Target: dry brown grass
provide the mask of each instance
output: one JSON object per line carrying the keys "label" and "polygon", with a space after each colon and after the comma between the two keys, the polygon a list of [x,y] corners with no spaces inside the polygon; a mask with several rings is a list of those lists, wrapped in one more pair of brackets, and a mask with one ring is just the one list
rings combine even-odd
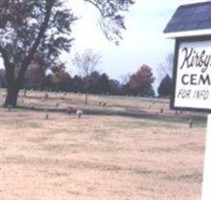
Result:
{"label": "dry brown grass", "polygon": [[[189,129],[187,123],[175,119],[163,120],[115,116],[85,115],[79,120],[75,115],[68,115],[64,113],[49,113],[49,120],[45,120],[46,112],[25,111],[13,108],[10,112],[6,109],[0,108],[0,120],[1,182],[0,192],[1,200],[124,200],[199,200],[201,191],[205,128],[203,123]],[[46,102],[33,98],[26,98],[25,103],[32,101],[38,105]],[[120,104],[111,98],[109,105]],[[68,105],[64,98],[60,104],[64,107]],[[57,100],[52,101],[53,97],[47,105],[55,105]],[[126,101],[117,108],[129,105]],[[137,106],[133,100],[131,106]],[[92,104],[97,104],[98,98]],[[74,98],[83,98],[78,95]]]}

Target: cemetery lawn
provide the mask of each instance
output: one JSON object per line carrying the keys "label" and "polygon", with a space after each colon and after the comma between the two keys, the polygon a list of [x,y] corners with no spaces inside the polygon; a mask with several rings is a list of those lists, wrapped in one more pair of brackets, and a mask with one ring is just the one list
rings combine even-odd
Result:
{"label": "cemetery lawn", "polygon": [[[189,128],[188,119],[177,117],[159,119],[159,116],[150,118],[142,115],[138,117],[116,115],[84,114],[80,120],[73,114],[69,115],[64,112],[47,112],[49,119],[46,119],[46,110],[42,111],[29,110],[0,108],[0,138],[1,166],[0,171],[1,179],[0,192],[1,200],[100,200],[200,200],[201,191],[204,151],[204,145],[206,129],[206,121],[194,121],[193,128]],[[128,107],[131,111],[133,107]]]}

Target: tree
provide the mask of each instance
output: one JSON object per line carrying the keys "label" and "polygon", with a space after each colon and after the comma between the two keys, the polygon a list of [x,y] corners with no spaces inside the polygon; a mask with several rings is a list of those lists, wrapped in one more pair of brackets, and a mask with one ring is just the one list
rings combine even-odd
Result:
{"label": "tree", "polygon": [[[6,72],[7,86],[7,94],[4,106],[13,105],[11,106],[16,106],[19,89],[21,88],[26,71],[36,53],[43,56],[43,60],[46,62],[45,67],[49,67],[56,61],[62,50],[69,51],[71,46],[72,38],[70,38],[71,29],[71,25],[76,19],[69,9],[68,11],[63,4],[66,1],[62,0],[1,0],[0,15],[0,55],[3,60]],[[98,9],[101,17],[101,27],[107,38],[118,44],[118,39],[121,39],[121,30],[125,29],[123,12],[128,10],[129,6],[135,3],[131,0],[83,0],[90,3]]]}
{"label": "tree", "polygon": [[75,66],[77,66],[79,74],[83,77],[89,76],[94,72],[96,67],[101,61],[101,55],[97,53],[94,53],[91,49],[87,49],[82,53],[76,53],[75,56],[72,61]]}
{"label": "tree", "polygon": [[172,91],[172,81],[171,77],[167,74],[161,81],[159,86],[158,89],[158,94],[161,96],[165,96],[163,97],[169,96],[170,96],[170,95]]}
{"label": "tree", "polygon": [[130,91],[132,95],[137,96],[146,96],[153,95],[152,91],[152,83],[154,82],[154,78],[153,75],[152,70],[149,66],[145,65],[142,65],[137,71],[137,72],[132,75],[131,76],[129,82]]}
{"label": "tree", "polygon": [[124,17],[123,12],[128,11],[129,7],[135,3],[135,1],[133,0],[85,0],[85,2],[88,2],[95,6],[99,11],[100,15],[100,24],[101,28],[108,40],[115,42],[118,46],[120,39],[122,39],[122,30],[126,29],[124,22]]}
{"label": "tree", "polygon": [[34,58],[35,54],[42,55],[41,59],[45,61],[45,67],[49,66],[57,60],[61,51],[69,51],[70,49],[72,40],[69,36],[71,32],[71,23],[76,20],[76,17],[72,14],[70,10],[65,9],[62,5],[62,0],[30,0],[20,1],[7,1],[7,15],[2,15],[7,17],[4,24],[1,24],[0,31],[0,52],[5,66],[7,83],[7,94],[4,106],[10,105],[15,106],[17,105],[17,98],[19,90],[22,86],[25,74],[29,65]]}
{"label": "tree", "polygon": [[95,71],[92,72],[89,77],[89,83],[88,92],[94,94],[98,94],[100,90],[98,82],[100,78],[100,76],[101,76],[99,72],[95,70]]}
{"label": "tree", "polygon": [[109,82],[109,94],[114,95],[122,95],[122,86],[119,81],[114,79],[110,79]]}
{"label": "tree", "polygon": [[90,49],[88,49],[83,52],[84,53],[78,54],[80,53],[76,53],[74,58],[73,60],[73,64],[78,67],[79,72],[83,78],[84,79],[85,95],[85,104],[89,103],[88,102],[88,90],[90,83],[90,76],[94,71],[96,67],[101,61],[101,57],[99,54],[95,53]]}
{"label": "tree", "polygon": [[80,76],[76,75],[75,75],[72,80],[72,84],[71,91],[76,92],[84,92],[84,84],[83,80]]}
{"label": "tree", "polygon": [[158,69],[158,73],[160,76],[161,77],[165,77],[167,75],[171,77],[172,76],[173,68],[174,55],[173,53],[169,53],[166,57],[164,63],[160,64],[160,67]]}
{"label": "tree", "polygon": [[0,87],[6,87],[5,73],[5,70],[4,69],[0,69]]}
{"label": "tree", "polygon": [[6,0],[1,0],[0,3],[0,29],[2,26],[3,28],[7,20],[9,15],[8,8],[8,1]]}
{"label": "tree", "polygon": [[59,61],[51,68],[51,73],[46,77],[45,84],[46,88],[56,91],[69,91],[70,89],[71,81],[72,83],[71,77],[67,71],[66,73],[66,69],[65,64]]}
{"label": "tree", "polygon": [[98,84],[97,82],[99,92],[97,93],[101,94],[105,94],[109,93],[110,87],[109,89],[110,85],[109,82],[109,78],[107,74],[105,73],[104,73],[99,77],[98,82]]}
{"label": "tree", "polygon": [[130,79],[131,75],[132,74],[128,73],[127,74],[122,76],[122,82],[121,80],[122,84],[122,94],[128,96],[128,95],[132,95],[130,90],[130,86],[129,82],[130,84]]}
{"label": "tree", "polygon": [[38,59],[33,59],[27,69],[23,80],[23,88],[43,89],[43,82],[45,78],[45,67],[44,69],[43,64],[41,59],[37,58]]}

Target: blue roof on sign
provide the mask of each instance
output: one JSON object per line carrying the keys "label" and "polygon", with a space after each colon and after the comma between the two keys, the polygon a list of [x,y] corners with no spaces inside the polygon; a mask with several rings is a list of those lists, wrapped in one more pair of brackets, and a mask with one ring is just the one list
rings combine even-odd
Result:
{"label": "blue roof on sign", "polygon": [[164,30],[164,33],[183,32],[186,31],[194,31],[206,29],[211,29],[211,1],[207,2],[184,5],[180,6],[176,11]]}

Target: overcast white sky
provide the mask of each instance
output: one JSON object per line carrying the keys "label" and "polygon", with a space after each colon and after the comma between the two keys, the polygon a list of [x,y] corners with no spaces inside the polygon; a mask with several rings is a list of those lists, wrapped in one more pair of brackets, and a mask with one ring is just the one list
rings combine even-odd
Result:
{"label": "overcast white sky", "polygon": [[127,29],[122,36],[124,37],[119,46],[116,46],[112,43],[106,40],[106,39],[99,27],[97,21],[98,12],[94,7],[89,4],[84,2],[84,0],[67,0],[67,6],[73,9],[73,10],[81,19],[77,21],[73,27],[73,35],[75,38],[71,53],[62,55],[62,59],[67,62],[68,71],[73,75],[77,73],[77,69],[72,64],[71,60],[76,52],[82,52],[86,49],[92,49],[96,52],[99,52],[102,56],[102,62],[97,69],[101,72],[106,72],[109,76],[109,77],[121,80],[121,77],[129,73],[133,73],[143,64],[149,65],[153,70],[154,74],[157,79],[156,84],[160,81],[157,77],[157,70],[160,64],[164,62],[167,55],[171,52],[173,52],[174,46],[174,40],[164,39],[163,30],[174,13],[177,7],[185,3],[190,3],[198,1],[196,0],[136,0],[136,4],[133,5],[128,13],[126,13],[126,25]]}
{"label": "overcast white sky", "polygon": [[75,25],[73,29],[74,30],[73,34],[75,38],[75,42],[70,55],[65,55],[64,59],[68,61],[67,66],[72,74],[77,73],[77,69],[71,64],[71,57],[77,52],[83,52],[84,49],[90,48],[99,53],[103,56],[102,62],[97,69],[101,72],[105,72],[112,78],[121,80],[121,77],[129,73],[133,73],[143,64],[149,65],[153,70],[154,74],[157,79],[155,86],[160,81],[157,77],[157,70],[160,64],[164,62],[167,55],[174,51],[174,40],[165,39],[163,32],[165,27],[179,5],[195,2],[198,0],[136,0],[136,4],[131,7],[130,12],[126,14],[126,25],[127,29],[123,35],[124,39],[121,41],[120,46],[116,46],[112,43],[106,40],[103,34],[97,24],[97,13],[95,8],[86,3],[82,0],[68,0],[70,6],[81,18]]}

